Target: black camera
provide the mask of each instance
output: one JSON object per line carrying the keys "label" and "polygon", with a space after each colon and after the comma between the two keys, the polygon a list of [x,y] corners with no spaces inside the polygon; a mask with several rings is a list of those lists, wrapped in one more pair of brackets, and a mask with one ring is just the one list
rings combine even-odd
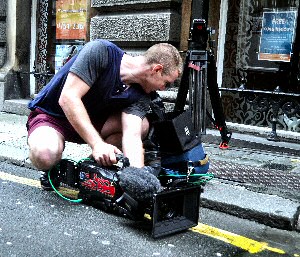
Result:
{"label": "black camera", "polygon": [[151,205],[152,205],[151,211],[150,215],[152,219],[152,237],[157,238],[185,230],[194,226],[198,225],[199,213],[200,195],[203,190],[200,186],[191,186],[189,187],[173,188],[169,188],[159,193],[154,195]]}
{"label": "black camera", "polygon": [[191,26],[190,32],[189,45],[189,49],[194,50],[206,50],[207,46],[207,43],[209,38],[210,30],[208,29],[206,21],[203,19],[194,19]]}
{"label": "black camera", "polygon": [[157,238],[168,235],[188,229],[198,224],[200,195],[202,191],[202,187],[198,185],[180,187],[168,187],[157,193],[154,193],[152,197],[146,201],[140,201],[136,199],[128,192],[124,192],[119,183],[117,171],[124,169],[117,166],[107,167],[100,166],[96,162],[89,160],[85,160],[79,163],[75,163],[69,160],[63,159],[60,163],[56,176],[60,179],[60,188],[69,187],[79,190],[78,197],[82,199],[84,203],[90,204],[103,210],[127,217],[133,220],[143,220],[146,214],[151,217],[152,229],[151,233],[153,238]]}

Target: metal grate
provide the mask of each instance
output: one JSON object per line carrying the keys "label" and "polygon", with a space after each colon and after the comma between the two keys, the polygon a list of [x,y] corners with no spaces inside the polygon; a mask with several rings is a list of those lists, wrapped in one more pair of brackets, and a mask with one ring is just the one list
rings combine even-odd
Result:
{"label": "metal grate", "polygon": [[211,160],[210,165],[210,171],[218,178],[244,183],[248,183],[267,186],[274,187],[282,189],[300,190],[300,174],[296,174],[291,172],[285,171],[259,167],[237,164],[229,162]]}

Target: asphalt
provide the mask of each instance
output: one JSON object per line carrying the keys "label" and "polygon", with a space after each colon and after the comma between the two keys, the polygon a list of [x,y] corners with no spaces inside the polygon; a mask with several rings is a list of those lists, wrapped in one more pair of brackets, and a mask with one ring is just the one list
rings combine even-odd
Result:
{"label": "asphalt", "polygon": [[[204,148],[210,159],[210,172],[214,174],[214,178],[206,184],[200,198],[201,202],[200,208],[209,208],[250,220],[256,221],[280,229],[300,231],[300,132],[277,131],[280,141],[276,142],[267,140],[268,129],[255,129],[251,127],[228,124],[229,129],[233,132],[228,149],[219,149],[220,133],[214,129],[207,129],[206,134],[202,138]],[[27,134],[25,125],[28,116],[0,112],[0,161],[5,161],[29,168],[35,169],[28,158]],[[89,155],[90,151],[88,145],[80,145],[67,142],[63,157],[75,160],[79,160]]]}

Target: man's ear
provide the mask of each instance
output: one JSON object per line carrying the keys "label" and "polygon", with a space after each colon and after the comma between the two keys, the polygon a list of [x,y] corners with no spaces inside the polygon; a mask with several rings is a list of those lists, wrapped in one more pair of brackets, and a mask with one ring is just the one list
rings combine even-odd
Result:
{"label": "man's ear", "polygon": [[160,72],[158,71],[162,72],[163,70],[163,65],[161,64],[158,64],[154,65],[154,66],[152,70],[156,72]]}

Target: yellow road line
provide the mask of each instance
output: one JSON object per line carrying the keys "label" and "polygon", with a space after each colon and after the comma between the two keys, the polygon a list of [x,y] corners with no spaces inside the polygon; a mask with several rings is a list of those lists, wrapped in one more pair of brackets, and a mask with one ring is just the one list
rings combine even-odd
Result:
{"label": "yellow road line", "polygon": [[[191,231],[195,232],[217,239],[230,244],[247,251],[252,254],[258,253],[267,250],[276,253],[281,254],[285,254],[285,251],[281,250],[282,249],[275,248],[268,246],[268,243],[264,242],[259,242],[237,234],[223,230],[207,225],[198,222],[198,225],[190,229]],[[0,179],[9,181],[26,185],[40,188],[40,182],[36,180],[26,178],[17,176],[2,172],[0,172]],[[300,255],[294,254],[295,257],[299,257]]]}
{"label": "yellow road line", "polygon": [[[40,182],[38,180],[30,179],[18,176],[13,175],[6,173],[0,171],[0,179],[9,181],[13,182],[30,186],[34,187],[41,188]],[[61,187],[59,191],[62,195],[69,197],[78,198],[78,192],[77,190]]]}
{"label": "yellow road line", "polygon": [[0,171],[0,179],[5,180],[6,180],[17,183],[23,184],[34,187],[39,187],[40,189],[40,182],[36,180],[26,178],[18,176],[13,175],[6,173]]}
{"label": "yellow road line", "polygon": [[223,230],[214,227],[199,223],[198,225],[190,229],[191,230],[205,235],[225,242],[240,248],[252,254],[258,253],[263,251],[266,250],[280,254],[285,254],[285,251],[282,250],[277,248],[273,248],[268,246],[268,243],[264,242],[259,242],[240,235],[236,234]]}

